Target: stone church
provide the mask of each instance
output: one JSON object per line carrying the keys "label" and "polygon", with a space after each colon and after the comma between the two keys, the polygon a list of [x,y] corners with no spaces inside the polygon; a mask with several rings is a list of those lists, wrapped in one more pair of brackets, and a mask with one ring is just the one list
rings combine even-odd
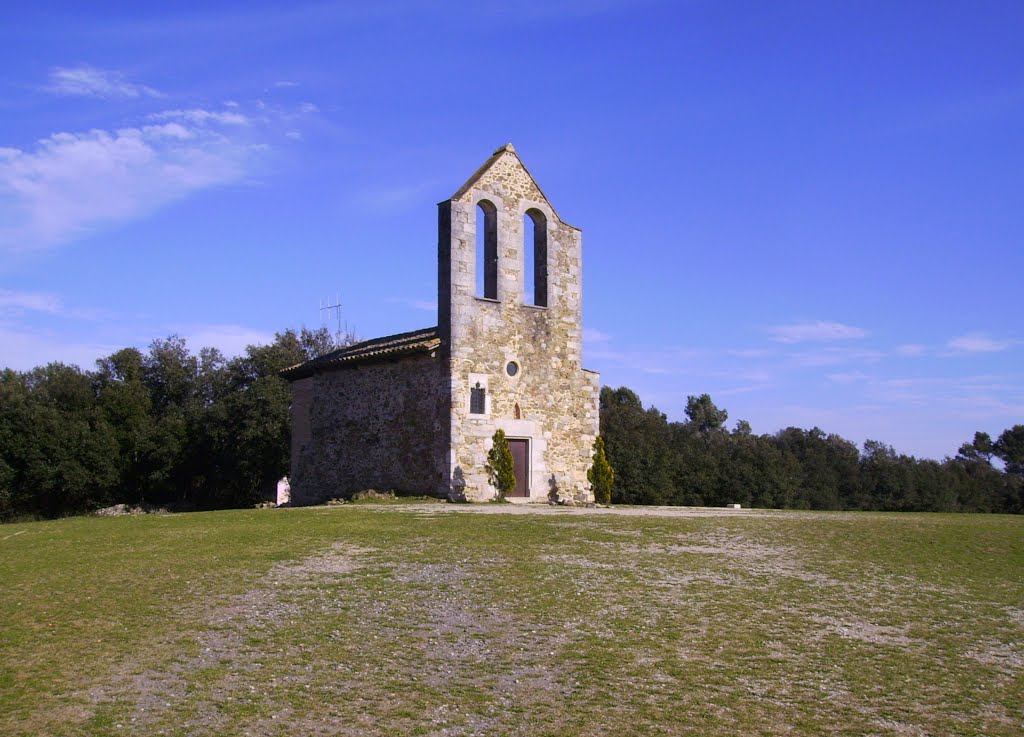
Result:
{"label": "stone church", "polygon": [[454,500],[482,501],[496,496],[485,469],[494,431],[501,428],[509,439],[515,464],[516,484],[513,500],[590,499],[587,473],[598,428],[599,375],[582,368],[582,305],[581,230],[562,221],[520,159],[511,143],[499,149],[448,199],[438,205],[438,326],[352,344],[282,372],[293,385],[291,483],[292,503],[311,503],[373,489],[442,496]]}

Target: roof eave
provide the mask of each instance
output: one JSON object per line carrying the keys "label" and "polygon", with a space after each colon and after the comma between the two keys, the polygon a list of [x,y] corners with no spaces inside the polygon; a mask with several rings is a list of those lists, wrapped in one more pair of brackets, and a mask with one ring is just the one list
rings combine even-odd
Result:
{"label": "roof eave", "polygon": [[435,335],[410,344],[385,347],[373,351],[371,344],[406,335],[425,334],[437,328],[429,329],[369,340],[339,350],[351,350],[365,343],[369,350],[365,353],[359,353],[347,355],[343,353],[333,358],[329,354],[288,367],[278,372],[278,375],[290,381],[294,381],[312,376],[317,373],[370,363],[397,360],[408,356],[435,351],[441,344],[440,338]]}

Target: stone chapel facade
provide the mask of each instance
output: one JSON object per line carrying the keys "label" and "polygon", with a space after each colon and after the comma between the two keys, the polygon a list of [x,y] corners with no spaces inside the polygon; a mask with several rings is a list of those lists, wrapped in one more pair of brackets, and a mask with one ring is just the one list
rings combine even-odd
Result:
{"label": "stone chapel facade", "polygon": [[[488,500],[496,495],[485,469],[495,430],[504,430],[513,452],[517,482],[513,500],[590,499],[587,473],[598,428],[599,375],[582,368],[582,302],[581,231],[561,220],[509,143],[496,151],[451,198],[438,204],[438,326],[361,342],[284,370],[293,387],[291,484],[292,503],[312,503],[369,489],[390,489],[471,501]],[[532,260],[533,289],[526,293],[526,265]]]}

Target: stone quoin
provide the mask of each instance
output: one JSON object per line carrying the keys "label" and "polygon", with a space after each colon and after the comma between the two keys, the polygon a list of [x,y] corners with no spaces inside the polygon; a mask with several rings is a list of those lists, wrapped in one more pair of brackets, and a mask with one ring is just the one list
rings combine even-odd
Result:
{"label": "stone quoin", "polygon": [[438,204],[438,326],[349,345],[281,372],[293,387],[292,422],[291,499],[295,504],[314,503],[368,489],[387,489],[446,497],[458,501],[484,501],[496,496],[485,467],[495,430],[503,429],[513,452],[517,482],[512,500],[586,501],[591,498],[587,476],[599,421],[599,375],[582,368],[582,271],[580,230],[562,221],[523,164],[511,143],[497,150],[451,198]]}

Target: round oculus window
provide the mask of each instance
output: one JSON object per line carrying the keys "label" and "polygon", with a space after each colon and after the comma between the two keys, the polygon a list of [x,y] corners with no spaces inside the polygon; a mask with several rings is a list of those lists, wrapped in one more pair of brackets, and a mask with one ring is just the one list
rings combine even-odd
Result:
{"label": "round oculus window", "polygon": [[511,377],[515,377],[519,372],[520,368],[518,364],[514,361],[509,361],[506,366],[506,373]]}

